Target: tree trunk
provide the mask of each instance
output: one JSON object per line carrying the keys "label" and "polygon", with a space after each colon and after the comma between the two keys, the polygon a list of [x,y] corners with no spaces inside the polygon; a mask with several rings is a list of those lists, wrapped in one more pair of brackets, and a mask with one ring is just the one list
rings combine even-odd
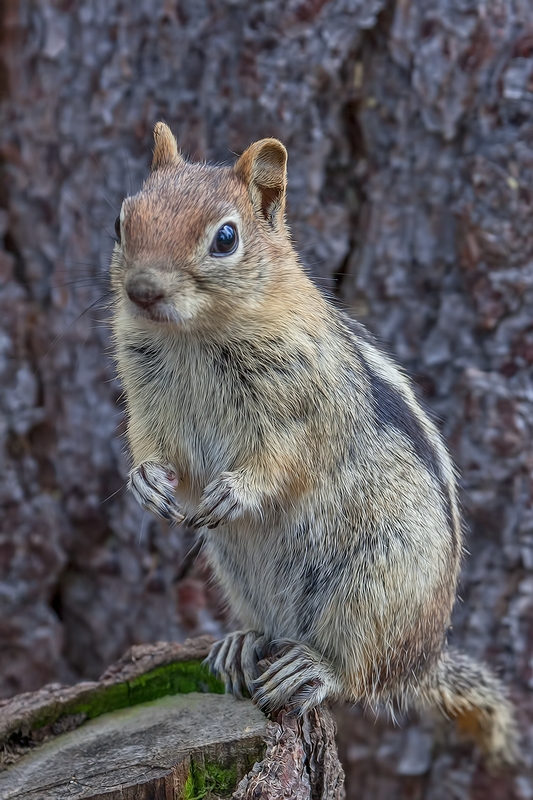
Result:
{"label": "tree trunk", "polygon": [[[0,692],[6,696],[55,680],[92,679],[132,643],[184,637],[186,631],[219,629],[197,577],[177,581],[186,551],[180,532],[146,516],[122,489],[127,475],[120,388],[114,376],[105,311],[110,234],[123,196],[138,188],[149,167],[152,124],[165,118],[190,157],[230,160],[256,138],[277,135],[290,149],[289,219],[304,261],[322,288],[337,295],[374,332],[415,381],[447,439],[461,476],[468,548],[451,639],[498,670],[511,687],[531,754],[533,634],[533,408],[533,230],[532,197],[533,6],[529,0],[396,0],[267,0],[263,2],[187,0],[122,4],[115,0],[7,0],[2,4],[1,147],[3,184],[0,213],[4,250],[0,252],[0,566]],[[375,724],[356,711],[340,711],[341,748],[350,792],[359,798],[533,797],[531,763],[516,777],[489,779],[469,749],[441,738],[436,746],[427,723]]]}
{"label": "tree trunk", "polygon": [[180,645],[161,643],[134,647],[97,682],[86,682],[70,687],[54,685],[4,701],[0,723],[0,796],[6,800],[51,800],[71,796],[96,800],[177,800],[232,797],[236,800],[279,800],[287,796],[304,800],[342,800],[344,775],[337,756],[334,721],[327,706],[316,708],[300,720],[282,710],[270,723],[249,700],[241,702],[224,693],[222,684],[210,676],[200,660],[209,653],[210,637],[200,637]]}

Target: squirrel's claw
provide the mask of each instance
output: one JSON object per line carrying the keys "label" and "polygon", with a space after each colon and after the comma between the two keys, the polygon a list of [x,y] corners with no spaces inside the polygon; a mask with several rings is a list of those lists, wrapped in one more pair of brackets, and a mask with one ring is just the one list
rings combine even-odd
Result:
{"label": "squirrel's claw", "polygon": [[255,631],[237,631],[216,642],[212,647],[206,662],[213,673],[219,676],[224,683],[227,692],[231,692],[236,698],[242,699],[245,692],[251,696],[253,683],[258,675],[257,663],[266,655],[266,641],[264,636]]}
{"label": "squirrel's claw", "polygon": [[285,649],[282,653],[261,675],[253,684],[252,700],[266,713],[274,712],[282,708],[290,708],[300,716],[317,706],[327,697],[338,695],[341,691],[331,665],[313,649],[301,644],[294,644]]}
{"label": "squirrel's claw", "polygon": [[175,490],[177,483],[177,478],[172,467],[162,465],[156,462],[146,462],[142,463],[131,471],[129,477],[128,488],[142,507],[149,511],[174,523],[180,523],[184,520],[184,516],[181,512],[176,499]]}
{"label": "squirrel's claw", "polygon": [[191,527],[196,528],[204,527],[215,528],[220,524],[232,521],[238,517],[243,512],[243,504],[235,477],[233,473],[228,472],[221,474],[219,478],[206,487],[196,513],[193,517],[187,520],[187,524]]}

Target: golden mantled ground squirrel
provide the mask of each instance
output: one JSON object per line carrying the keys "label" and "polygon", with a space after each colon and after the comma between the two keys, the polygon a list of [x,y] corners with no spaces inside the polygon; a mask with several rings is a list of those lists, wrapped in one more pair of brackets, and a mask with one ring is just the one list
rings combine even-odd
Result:
{"label": "golden mantled ground squirrel", "polygon": [[[246,689],[266,712],[288,705],[303,713],[327,698],[434,706],[471,733],[494,765],[513,763],[517,755],[517,734],[511,707],[501,684],[486,667],[445,645],[463,547],[453,466],[439,434],[420,406],[406,377],[377,347],[365,329],[335,308],[306,277],[291,243],[284,217],[287,153],[281,142],[270,138],[252,144],[231,168],[184,161],[168,126],[158,122],[151,173],[140,193],[125,199],[116,226],[118,241],[113,254],[114,331],[120,375],[126,392],[129,439],[133,461],[129,486],[143,507],[171,521],[187,520],[203,531],[208,557],[243,628],[215,644],[208,661],[237,697]],[[274,652],[276,659],[262,672],[257,662]]]}

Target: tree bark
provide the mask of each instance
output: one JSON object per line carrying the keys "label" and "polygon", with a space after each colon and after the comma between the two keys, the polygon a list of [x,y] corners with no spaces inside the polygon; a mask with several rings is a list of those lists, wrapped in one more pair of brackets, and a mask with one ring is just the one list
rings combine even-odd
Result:
{"label": "tree bark", "polygon": [[[0,217],[4,248],[0,253],[0,567],[0,692],[5,696],[54,680],[93,679],[131,643],[182,638],[186,632],[221,628],[197,574],[176,583],[186,549],[178,532],[144,516],[123,490],[128,466],[120,437],[123,427],[119,386],[114,376],[105,311],[110,240],[100,225],[111,231],[122,197],[138,188],[149,167],[152,125],[161,117],[171,125],[190,157],[230,160],[256,138],[276,135],[290,148],[289,218],[303,259],[317,281],[366,323],[412,377],[446,437],[460,473],[468,547],[451,639],[474,655],[487,660],[513,688],[528,754],[532,753],[533,571],[533,378],[533,229],[532,198],[533,5],[527,0],[396,0],[311,0],[135,2],[8,0],[2,6],[1,130],[2,186]],[[468,748],[434,735],[425,723],[411,722],[396,730],[380,719],[375,725],[356,710],[340,712],[341,748],[349,787],[359,797],[533,797],[530,755],[520,775],[491,780]]]}
{"label": "tree bark", "polygon": [[345,799],[344,782],[344,772],[339,762],[335,738],[336,726],[330,711],[325,704],[314,709],[299,720],[285,710],[278,713],[268,725],[266,734],[267,750],[263,761],[256,763],[252,771],[242,779],[233,796],[234,800],[273,800],[277,798],[289,797],[295,800],[341,800]]}

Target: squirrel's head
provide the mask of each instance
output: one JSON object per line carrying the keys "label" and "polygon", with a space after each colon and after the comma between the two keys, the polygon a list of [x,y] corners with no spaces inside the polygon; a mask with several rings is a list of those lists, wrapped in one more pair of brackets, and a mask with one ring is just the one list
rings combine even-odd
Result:
{"label": "squirrel's head", "polygon": [[139,193],[124,200],[116,225],[117,241],[112,260],[112,283],[123,312],[143,325],[163,324],[194,326],[216,325],[259,307],[272,288],[282,283],[287,263],[295,259],[284,220],[287,152],[277,139],[265,139],[252,144],[231,168],[185,162],[169,128],[160,121],[154,129],[155,146],[150,176]]}

